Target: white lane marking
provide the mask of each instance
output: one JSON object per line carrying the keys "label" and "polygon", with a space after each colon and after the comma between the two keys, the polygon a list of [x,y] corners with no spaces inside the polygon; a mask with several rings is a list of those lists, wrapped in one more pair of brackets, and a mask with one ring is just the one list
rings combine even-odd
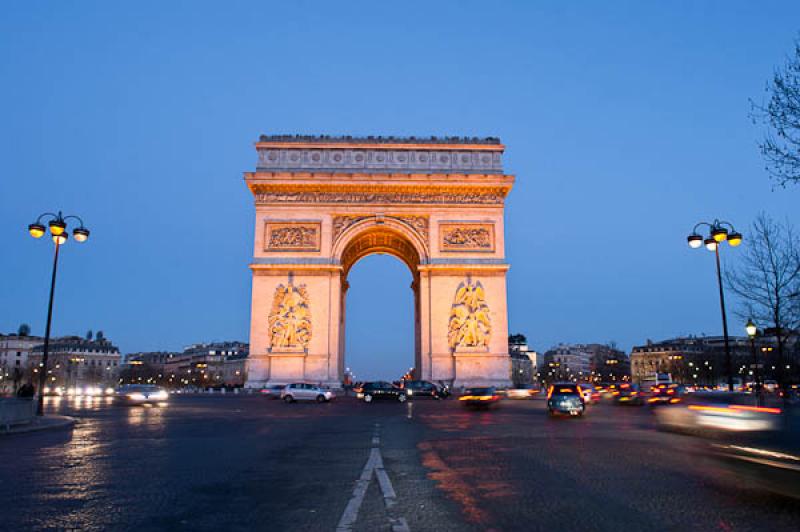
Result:
{"label": "white lane marking", "polygon": [[386,471],[382,468],[378,469],[376,467],[375,472],[381,491],[383,495],[386,507],[389,508],[395,504],[396,500],[396,494]]}
{"label": "white lane marking", "polygon": [[389,519],[392,532],[410,532],[410,529],[406,520],[406,519],[401,517],[396,519],[390,518]]}
{"label": "white lane marking", "polygon": [[376,448],[372,448],[369,457],[359,478],[356,483],[351,499],[349,501],[337,526],[337,532],[349,532],[357,519],[359,510],[362,503],[371,479],[375,466],[375,460],[380,459],[379,450]]}
{"label": "white lane marking", "polygon": [[[356,484],[352,495],[336,528],[336,532],[350,532],[358,517],[358,513],[374,473],[379,485],[387,509],[391,508],[396,502],[396,493],[385,470],[379,447],[380,443],[379,429],[380,425],[376,424],[372,439],[372,446],[369,457]],[[405,518],[395,518],[389,517],[390,524],[393,532],[411,532]]]}

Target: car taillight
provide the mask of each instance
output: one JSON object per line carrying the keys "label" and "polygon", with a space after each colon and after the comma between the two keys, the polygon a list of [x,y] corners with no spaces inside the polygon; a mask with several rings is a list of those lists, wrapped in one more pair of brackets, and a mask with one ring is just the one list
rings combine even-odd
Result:
{"label": "car taillight", "polygon": [[782,412],[780,408],[762,407],[749,406],[741,405],[731,405],[729,408],[736,410],[767,413],[775,414],[779,414]]}

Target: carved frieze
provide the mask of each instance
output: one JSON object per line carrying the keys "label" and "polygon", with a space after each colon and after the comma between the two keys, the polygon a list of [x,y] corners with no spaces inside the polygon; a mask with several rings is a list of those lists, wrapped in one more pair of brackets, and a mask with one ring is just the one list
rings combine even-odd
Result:
{"label": "carved frieze", "polygon": [[494,205],[503,205],[506,191],[498,190],[490,191],[454,193],[446,192],[439,193],[377,192],[356,192],[298,191],[279,191],[259,192],[254,195],[257,203],[313,203],[354,204],[459,204]]}
{"label": "carved frieze", "polygon": [[269,327],[270,345],[272,349],[291,348],[307,348],[312,336],[312,326],[308,295],[305,284],[295,286],[291,280],[287,285],[280,284],[276,289],[268,322]]}
{"label": "carved frieze", "polygon": [[[427,243],[429,234],[429,216],[409,215],[398,214],[400,215],[385,215],[384,219],[394,219],[405,223],[419,233],[423,240]],[[370,215],[338,215],[333,217],[333,239],[335,243],[338,238],[347,228],[360,221],[370,218]]]}
{"label": "carved frieze", "polygon": [[320,250],[321,227],[321,222],[311,221],[267,221],[265,225],[265,251],[307,251],[316,252]]}
{"label": "carved frieze", "polygon": [[343,147],[306,148],[276,147],[258,148],[258,161],[257,166],[258,170],[288,171],[331,170],[349,172],[384,172],[388,170],[396,172],[428,172],[491,173],[502,172],[502,150],[468,150],[406,149],[402,150],[377,147],[373,149],[359,149]]}
{"label": "carved frieze", "polygon": [[439,230],[440,250],[444,252],[449,251],[469,251],[494,252],[495,248],[495,242],[494,223],[444,222],[439,224]]}
{"label": "carved frieze", "polygon": [[488,347],[491,334],[491,324],[489,308],[485,300],[484,289],[480,282],[474,282],[468,279],[459,285],[451,309],[449,322],[448,341],[451,349],[477,347]]}

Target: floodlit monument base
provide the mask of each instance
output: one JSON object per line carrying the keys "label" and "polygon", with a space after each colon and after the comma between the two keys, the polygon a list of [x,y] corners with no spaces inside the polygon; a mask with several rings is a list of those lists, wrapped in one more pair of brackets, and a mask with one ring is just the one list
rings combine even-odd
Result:
{"label": "floodlit monument base", "polygon": [[[250,350],[247,387],[256,387],[300,381],[340,387],[345,373],[345,314],[349,272],[356,262],[372,253],[389,254],[406,263],[413,275],[415,331],[415,378],[461,386],[510,384],[511,363],[507,348],[506,262],[504,256],[504,201],[513,184],[513,176],[502,174],[501,156],[504,148],[496,139],[426,139],[298,137],[264,137],[256,145],[259,156],[257,170],[244,176],[256,202],[255,254],[250,267],[253,273]],[[380,313],[387,303],[374,300],[374,311]]]}

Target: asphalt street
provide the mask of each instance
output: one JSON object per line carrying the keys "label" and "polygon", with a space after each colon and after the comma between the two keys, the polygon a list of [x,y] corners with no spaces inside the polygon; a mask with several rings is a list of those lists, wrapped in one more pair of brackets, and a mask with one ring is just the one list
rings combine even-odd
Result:
{"label": "asphalt street", "polygon": [[263,397],[176,396],[164,407],[121,407],[101,401],[49,401],[48,412],[77,416],[75,429],[0,437],[0,506],[4,530],[288,530],[329,531],[609,530],[623,528],[643,530],[797,530],[800,525],[800,503],[746,488],[695,452],[699,441],[691,437],[655,431],[648,408],[597,405],[583,418],[547,419],[543,401],[503,401],[496,410],[468,411],[454,400],[364,404],[345,397],[328,404],[286,404]]}

